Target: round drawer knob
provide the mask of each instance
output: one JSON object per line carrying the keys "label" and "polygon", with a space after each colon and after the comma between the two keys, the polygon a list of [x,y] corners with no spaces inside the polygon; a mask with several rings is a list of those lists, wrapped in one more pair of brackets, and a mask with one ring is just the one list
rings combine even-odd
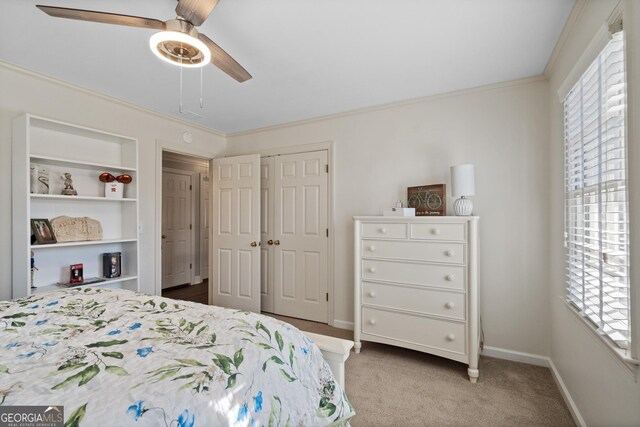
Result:
{"label": "round drawer knob", "polygon": [[451,281],[450,282],[454,280],[455,278],[456,277],[452,274],[448,274],[445,276],[445,280],[447,281]]}
{"label": "round drawer knob", "polygon": [[372,245],[368,247],[368,248],[370,252],[374,252],[376,251],[376,247]]}
{"label": "round drawer knob", "polygon": [[447,257],[451,257],[455,255],[455,252],[452,250],[447,250],[446,249],[445,254]]}
{"label": "round drawer knob", "polygon": [[381,234],[385,234],[387,233],[387,229],[385,228],[380,228],[379,231]]}
{"label": "round drawer knob", "polygon": [[455,335],[452,333],[450,333],[446,335],[446,340],[449,341],[454,341],[455,339]]}
{"label": "round drawer knob", "polygon": [[452,302],[449,302],[445,303],[445,308],[449,309],[453,309],[455,306],[456,305]]}
{"label": "round drawer knob", "polygon": [[374,298],[375,298],[377,294],[376,293],[374,290],[372,290],[368,292],[369,297]]}
{"label": "round drawer knob", "polygon": [[376,272],[376,268],[375,267],[371,267],[368,269],[370,273],[374,273]]}
{"label": "round drawer knob", "polygon": [[432,228],[431,230],[431,234],[435,235],[439,235],[440,234],[440,230],[437,228]]}
{"label": "round drawer knob", "polygon": [[373,319],[370,319],[368,323],[373,326],[374,325],[376,324],[376,320],[372,318]]}

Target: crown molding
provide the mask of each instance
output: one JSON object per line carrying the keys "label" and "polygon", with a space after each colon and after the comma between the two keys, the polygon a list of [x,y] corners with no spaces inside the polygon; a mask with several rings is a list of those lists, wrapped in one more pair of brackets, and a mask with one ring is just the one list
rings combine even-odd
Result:
{"label": "crown molding", "polygon": [[586,7],[586,0],[577,0],[573,7],[566,22],[544,70],[543,75],[549,77],[554,69],[556,62],[568,39],[573,32],[576,25],[582,16]]}
{"label": "crown molding", "polygon": [[86,94],[92,96],[149,114],[165,120],[169,120],[178,124],[187,126],[226,139],[227,135],[225,133],[166,114],[155,111],[132,103],[110,95],[73,84],[69,82],[40,73],[5,61],[0,60],[0,67],[36,78]]}
{"label": "crown molding", "polygon": [[277,130],[320,122],[378,111],[404,107],[416,104],[465,95],[490,91],[519,86],[524,86],[548,80],[545,75],[539,75],[498,83],[479,86],[471,88],[416,98],[352,110],[313,118],[267,126],[259,128],[236,132],[226,134],[227,138],[239,137],[262,132]]}
{"label": "crown molding", "polygon": [[[369,107],[361,108],[323,116],[278,124],[236,132],[226,133],[158,112],[106,94],[89,89],[4,61],[0,60],[0,67],[21,73],[93,96],[173,122],[184,125],[224,138],[228,144],[230,138],[303,125],[372,112],[404,107],[416,104],[465,95],[490,91],[519,86],[524,86],[548,80],[545,75],[541,75],[486,85],[444,93],[431,95]],[[582,4],[584,0],[577,0]]]}

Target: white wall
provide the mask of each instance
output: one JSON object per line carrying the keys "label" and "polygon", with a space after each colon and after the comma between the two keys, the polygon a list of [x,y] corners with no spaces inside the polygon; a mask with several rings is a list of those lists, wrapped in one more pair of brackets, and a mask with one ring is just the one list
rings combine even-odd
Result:
{"label": "white wall", "polygon": [[[129,136],[139,138],[139,188],[140,222],[143,226],[143,232],[140,236],[140,254],[155,254],[156,152],[156,139],[161,139],[176,151],[187,151],[192,148],[213,156],[223,152],[226,144],[225,137],[180,121],[136,108],[121,102],[9,66],[0,62],[0,290],[0,300],[11,299],[11,120],[26,112],[46,117]],[[142,256],[139,271],[141,291],[155,294],[155,262],[153,256]],[[181,134],[187,130],[193,134],[194,142],[189,145],[182,143]]]}
{"label": "white wall", "polygon": [[[550,267],[551,347],[551,359],[566,386],[577,409],[586,424],[596,426],[640,426],[640,383],[635,381],[632,374],[576,316],[572,314],[563,302],[565,293],[563,230],[564,224],[564,168],[563,113],[557,91],[600,27],[607,20],[618,1],[614,0],[600,0],[596,1],[578,2],[575,24],[565,30],[567,37],[555,61],[547,72],[549,78],[550,108],[549,170],[550,174],[550,247],[548,261]],[[627,41],[627,47],[629,111],[627,122],[629,129],[629,193],[632,221],[640,218],[640,130],[637,119],[640,106],[640,3],[636,1],[623,2],[625,7],[624,24]],[[640,251],[633,249],[640,247],[640,227],[637,222],[632,222],[632,261],[632,292],[637,295],[640,291]],[[635,322],[631,326],[636,330],[635,341],[639,338],[640,324],[638,313],[640,298],[636,297],[634,309]]]}
{"label": "white wall", "polygon": [[[547,84],[543,79],[531,79],[398,104],[384,108],[337,116],[230,136],[228,140],[228,154],[250,153],[267,148],[333,141],[335,146],[335,287],[335,319],[341,324],[353,321],[353,286],[352,215],[379,215],[397,199],[406,200],[406,187],[423,184],[450,183],[449,165],[468,162],[476,164],[477,194],[473,199],[476,214],[481,215],[481,311],[487,345],[546,356],[548,352],[548,280],[547,269],[548,157],[546,152],[548,135]],[[453,199],[446,201],[450,212]]]}

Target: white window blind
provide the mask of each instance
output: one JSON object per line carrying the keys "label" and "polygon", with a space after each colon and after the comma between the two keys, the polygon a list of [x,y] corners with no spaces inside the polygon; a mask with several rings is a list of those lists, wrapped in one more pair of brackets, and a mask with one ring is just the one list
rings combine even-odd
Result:
{"label": "white window blind", "polygon": [[629,290],[629,250],[625,126],[626,98],[623,31],[618,31],[613,37],[564,99],[565,153],[565,233],[568,300],[597,328],[599,333],[608,337],[620,348],[628,349],[630,341]]}

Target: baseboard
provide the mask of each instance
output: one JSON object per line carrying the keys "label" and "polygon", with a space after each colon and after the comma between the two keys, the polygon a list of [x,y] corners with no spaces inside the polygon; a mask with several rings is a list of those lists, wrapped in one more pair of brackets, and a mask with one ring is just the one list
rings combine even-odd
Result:
{"label": "baseboard", "polygon": [[334,319],[333,322],[332,326],[336,327],[337,328],[350,330],[354,330],[354,324],[353,322],[349,322],[336,319]]}
{"label": "baseboard", "polygon": [[488,346],[485,346],[481,353],[482,355],[495,358],[530,364],[538,366],[549,367],[550,365],[550,359],[546,356],[539,355],[521,352]]}
{"label": "baseboard", "polygon": [[574,421],[578,426],[583,427],[587,425],[582,417],[565,384],[560,374],[555,365],[551,359],[549,359],[549,367],[552,373],[554,379],[562,395],[565,402],[568,407]]}
{"label": "baseboard", "polygon": [[549,357],[488,346],[485,346],[482,352],[482,355],[501,359],[525,363],[549,368],[555,381],[575,423],[581,427],[586,427],[586,424],[579,411],[554,363]]}
{"label": "baseboard", "polygon": [[194,276],[194,280],[192,284],[192,285],[199,284],[203,282],[203,280],[201,276]]}

